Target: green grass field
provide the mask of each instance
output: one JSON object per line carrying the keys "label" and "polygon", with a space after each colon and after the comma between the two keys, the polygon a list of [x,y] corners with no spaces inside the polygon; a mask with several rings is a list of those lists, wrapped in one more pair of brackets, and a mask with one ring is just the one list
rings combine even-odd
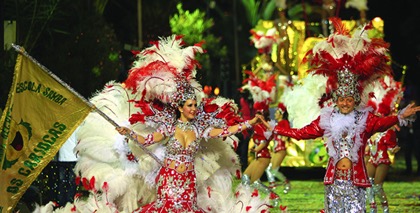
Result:
{"label": "green grass field", "polygon": [[[292,190],[287,194],[283,194],[281,185],[274,190],[281,196],[281,200],[280,204],[287,207],[287,213],[299,213],[304,212],[313,213],[318,212],[323,208],[324,196],[324,186],[322,182],[325,169],[320,168],[316,169],[300,168],[283,168],[283,173],[291,179]],[[420,213],[420,176],[412,174],[413,175],[404,175],[402,174],[405,168],[404,160],[397,159],[389,171],[386,182],[384,184],[384,189],[387,194],[389,204],[390,212],[413,213]],[[415,173],[416,171],[417,165],[415,160],[413,158],[413,167]],[[378,212],[383,212],[378,201],[377,197]],[[275,209],[270,212],[282,212],[278,209]]]}

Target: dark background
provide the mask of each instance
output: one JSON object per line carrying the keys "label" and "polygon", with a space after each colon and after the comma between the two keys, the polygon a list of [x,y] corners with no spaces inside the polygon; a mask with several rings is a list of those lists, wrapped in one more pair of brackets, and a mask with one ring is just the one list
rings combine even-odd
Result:
{"label": "dark background", "polygon": [[[404,80],[406,88],[406,99],[411,100],[415,99],[420,103],[419,91],[420,67],[420,11],[420,1],[406,0],[393,1],[373,0],[369,0],[368,5],[367,18],[372,19],[376,17],[381,17],[385,24],[384,28],[385,40],[390,43],[390,50],[393,63],[392,65],[396,80],[400,80],[402,76],[403,66],[407,66],[406,75]],[[249,42],[249,31],[252,27],[246,22],[243,7],[240,1],[215,1],[215,7],[209,6],[211,1],[183,1],[184,10],[192,10],[199,9],[207,12],[209,17],[215,19],[214,33],[222,38],[221,42],[225,43],[229,48],[229,58],[234,61],[233,48],[234,50],[233,29],[234,16],[237,17],[238,48],[241,56],[238,64],[245,64],[255,56],[255,52]],[[127,41],[136,39],[128,35],[136,35],[127,33],[133,30],[127,15],[136,13],[132,5],[134,1],[128,0],[119,1],[123,9],[111,5],[107,9],[107,19],[115,24],[117,34],[123,39]],[[167,16],[161,15],[159,19],[149,20],[145,19],[143,24],[145,29],[144,36],[145,40],[154,40],[158,36],[169,35],[170,33]],[[160,11],[165,11],[169,15],[175,12],[176,1],[167,1],[163,4],[156,2],[155,4],[144,1],[144,15],[147,16],[148,11],[153,11],[146,8],[162,7]],[[359,19],[359,13],[356,9],[343,7],[346,1],[335,0],[337,5],[341,5],[337,15],[341,18],[349,20],[354,19]],[[286,1],[296,5],[305,2],[314,5],[320,4],[321,1],[293,1]],[[230,65],[233,72],[234,65],[233,61]]]}
{"label": "dark background", "polygon": [[[124,48],[125,45],[137,46],[137,0],[109,0],[101,17],[93,17],[92,7],[93,1],[70,1],[64,0],[59,3],[55,15],[59,17],[48,23],[47,31],[40,35],[38,39],[32,43],[29,53],[50,69],[84,96],[88,97],[108,81],[113,80],[123,81],[132,61],[132,53]],[[246,64],[256,55],[256,51],[249,41],[251,25],[247,21],[242,1],[238,0],[171,1],[163,0],[146,1],[142,0],[142,8],[143,30],[142,34],[144,47],[148,46],[149,41],[156,40],[161,36],[168,36],[172,34],[169,25],[169,18],[177,12],[176,8],[177,2],[183,2],[183,9],[193,11],[197,9],[206,12],[207,16],[214,20],[214,26],[209,32],[220,38],[220,43],[228,47],[228,55],[218,64],[214,64],[212,72],[216,78],[209,81],[202,79],[205,84],[222,87],[221,95],[231,98],[238,99],[237,89],[241,86],[242,79],[238,79],[238,74],[241,70],[241,65]],[[405,79],[406,93],[406,100],[420,99],[418,94],[419,88],[417,81],[420,76],[420,44],[418,35],[420,18],[418,11],[420,7],[420,1],[406,0],[393,1],[369,0],[368,5],[367,18],[381,17],[385,23],[384,30],[385,40],[391,44],[390,49],[396,79],[400,81],[403,70],[402,66],[407,66]],[[17,44],[24,45],[24,38],[27,33],[25,27],[32,21],[30,11],[26,12],[24,6],[28,7],[30,1],[22,0],[17,1],[3,0],[0,3],[0,19],[6,20],[13,19],[19,19],[22,26],[18,30],[18,39]],[[1,50],[2,63],[0,93],[0,107],[4,106],[10,86],[14,59]],[[110,49],[118,50],[120,55],[120,63],[104,64],[101,68],[108,71],[99,76],[88,73],[96,63],[104,58],[107,54],[99,55]],[[359,12],[355,9],[344,7],[345,0],[334,0],[339,9],[336,14],[343,19],[359,19]],[[296,5],[306,3],[315,6],[321,6],[322,0],[303,1],[295,0],[289,0],[288,4]],[[95,37],[109,34],[109,42],[96,43]],[[318,16],[312,16],[310,21],[320,21]],[[22,5],[16,13],[15,5]],[[33,31],[45,29],[38,26]],[[86,39],[88,33],[95,34]],[[81,40],[74,43],[76,37]],[[85,40],[80,39],[82,33]]]}

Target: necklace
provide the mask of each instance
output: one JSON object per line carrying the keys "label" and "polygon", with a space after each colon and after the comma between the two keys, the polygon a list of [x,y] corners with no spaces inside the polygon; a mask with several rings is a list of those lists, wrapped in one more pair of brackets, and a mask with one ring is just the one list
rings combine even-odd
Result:
{"label": "necklace", "polygon": [[193,130],[193,126],[190,122],[186,121],[185,122],[180,120],[178,120],[176,124],[176,128],[177,127],[184,131],[191,131]]}

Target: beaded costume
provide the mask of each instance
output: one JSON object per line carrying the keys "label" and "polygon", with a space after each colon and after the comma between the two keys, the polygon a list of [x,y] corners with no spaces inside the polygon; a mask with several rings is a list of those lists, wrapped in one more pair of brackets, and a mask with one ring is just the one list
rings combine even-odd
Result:
{"label": "beaded costume", "polygon": [[372,165],[377,166],[380,164],[385,164],[390,165],[391,163],[390,156],[389,158],[388,150],[395,148],[397,145],[397,139],[395,130],[391,128],[384,132],[378,133],[378,135],[374,139],[372,138],[368,140],[369,151],[367,154],[369,157],[369,161]]}
{"label": "beaded costume", "polygon": [[159,212],[163,211],[168,212],[180,212],[184,211],[189,212],[205,212],[197,206],[196,176],[194,168],[194,159],[196,152],[200,149],[198,139],[190,143],[187,147],[183,147],[173,135],[166,144],[167,147],[164,160],[164,166],[162,166],[156,178],[157,188],[157,200],[140,208],[137,212]]}
{"label": "beaded costume", "polygon": [[[286,150],[286,141],[283,139],[286,137],[279,135],[275,135],[273,138],[274,143],[273,152],[275,153],[284,150]],[[289,122],[286,120],[282,120],[275,125],[277,126],[289,126]]]}
{"label": "beaded costume", "polygon": [[[371,213],[377,213],[377,206],[375,197],[378,197],[384,213],[389,213],[389,209],[388,200],[383,185],[391,160],[388,151],[392,152],[394,155],[399,149],[397,141],[396,128],[393,127],[384,132],[377,133],[368,140],[368,145],[366,155],[368,158],[368,170],[370,181],[373,186],[366,189],[367,198],[370,208]],[[368,103],[375,111],[375,113],[381,116],[386,116],[395,113],[399,102],[403,96],[403,89],[401,82],[396,82],[392,76],[385,76],[374,83],[373,89],[375,96],[371,97]]]}
{"label": "beaded costume", "polygon": [[[383,75],[389,75],[391,71],[387,54],[388,44],[381,39],[368,37],[367,31],[373,28],[372,22],[367,24],[350,35],[350,32],[338,18],[330,19],[336,31],[326,39],[316,44],[305,56],[303,63],[308,62],[311,67],[308,72],[314,75],[327,76],[324,94],[316,101],[321,109],[319,115],[312,121],[298,128],[292,128],[276,126],[274,133],[300,140],[305,139],[314,139],[323,136],[329,159],[324,179],[325,189],[325,200],[324,207],[325,212],[364,212],[366,203],[365,188],[371,186],[364,161],[364,153],[367,141],[374,133],[384,131],[396,124],[405,125],[409,122],[410,118],[403,119],[399,116],[393,115],[382,117],[375,115],[370,107],[366,107],[367,98],[370,94],[365,89]],[[344,98],[352,97],[353,102],[350,111],[341,112],[338,108],[332,107],[330,103],[337,103],[340,98]],[[341,162],[351,167],[344,170],[336,168],[338,162],[346,157],[351,163],[347,164],[347,160]],[[285,99],[285,104],[292,109],[295,105],[290,106]],[[292,119],[292,123],[295,124],[294,113]],[[306,111],[302,111],[303,115],[307,116]]]}
{"label": "beaded costume", "polygon": [[261,123],[254,126],[254,131],[252,136],[253,142],[254,140],[255,147],[257,147],[262,144],[265,144],[265,147],[257,152],[255,153],[255,157],[258,158],[271,158],[270,152],[268,148],[269,142],[271,141],[272,137],[271,138],[271,133],[268,129],[264,124]]}
{"label": "beaded costume", "polygon": [[[348,116],[338,117],[339,111],[333,108],[324,108],[318,118],[308,125],[300,129],[288,128],[284,126],[275,128],[274,133],[294,138],[298,140],[309,139],[313,139],[324,136],[326,139],[326,146],[330,157],[323,182],[326,186],[326,199],[325,197],[326,206],[334,213],[333,209],[342,209],[344,204],[350,201],[358,205],[353,205],[354,208],[359,210],[364,209],[364,192],[362,193],[343,195],[342,199],[337,200],[339,191],[357,190],[360,191],[360,187],[369,187],[370,185],[363,158],[366,144],[369,137],[376,132],[381,132],[386,130],[394,125],[398,122],[397,116],[381,117],[375,116],[368,110],[356,110]],[[335,167],[336,163],[341,158],[340,154],[342,141],[342,136],[345,131],[349,137],[344,138],[349,146],[346,154],[352,162],[352,172],[342,171],[346,173],[339,173]],[[347,123],[347,118],[355,121],[349,125],[342,125]],[[345,176],[339,174],[351,174]]]}

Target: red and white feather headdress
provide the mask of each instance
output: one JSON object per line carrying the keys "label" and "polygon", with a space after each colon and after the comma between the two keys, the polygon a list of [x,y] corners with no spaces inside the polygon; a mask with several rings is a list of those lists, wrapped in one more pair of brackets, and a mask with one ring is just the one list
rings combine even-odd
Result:
{"label": "red and white feather headdress", "polygon": [[280,42],[280,38],[275,27],[269,29],[264,31],[262,30],[252,29],[250,30],[251,36],[250,38],[252,43],[253,43],[255,48],[259,50],[257,51],[262,54],[267,54],[271,53],[273,44],[276,44]]}
{"label": "red and white feather headdress", "polygon": [[266,80],[259,79],[252,71],[245,71],[245,73],[249,75],[249,78],[245,79],[243,82],[244,86],[241,87],[241,90],[247,89],[250,91],[252,98],[254,102],[254,109],[258,111],[267,111],[269,108],[269,104],[274,100],[275,94],[275,90],[276,82],[275,75],[272,75]]}
{"label": "red and white feather headdress", "polygon": [[349,96],[353,96],[359,105],[361,99],[366,99],[363,93],[363,89],[379,77],[393,73],[389,64],[388,51],[389,44],[380,38],[368,38],[367,31],[374,28],[371,21],[360,29],[356,30],[354,34],[350,36],[350,31],[346,28],[339,18],[330,18],[335,28],[335,33],[329,36],[327,39],[316,44],[312,50],[308,51],[303,62],[309,61],[311,68],[308,72],[328,77],[328,88],[332,88],[332,95],[335,101],[338,96],[344,97]]}
{"label": "red and white feather headdress", "polygon": [[403,96],[404,89],[402,86],[401,82],[395,81],[392,76],[385,76],[380,79],[373,84],[372,94],[369,100],[367,105],[372,107],[374,109],[375,113],[381,116],[386,116],[391,114],[397,111],[397,105],[400,101]]}
{"label": "red and white feather headdress", "polygon": [[157,99],[166,104],[169,104],[175,107],[180,101],[192,98],[197,94],[201,93],[202,89],[200,84],[195,80],[196,72],[196,68],[200,65],[195,59],[195,53],[204,53],[200,43],[193,46],[183,47],[184,43],[181,36],[172,35],[166,38],[160,38],[160,41],[151,42],[152,46],[136,53],[137,60],[133,63],[133,67],[129,70],[129,74],[125,82],[126,87],[130,89],[135,93],[142,94],[139,99],[147,101]]}

